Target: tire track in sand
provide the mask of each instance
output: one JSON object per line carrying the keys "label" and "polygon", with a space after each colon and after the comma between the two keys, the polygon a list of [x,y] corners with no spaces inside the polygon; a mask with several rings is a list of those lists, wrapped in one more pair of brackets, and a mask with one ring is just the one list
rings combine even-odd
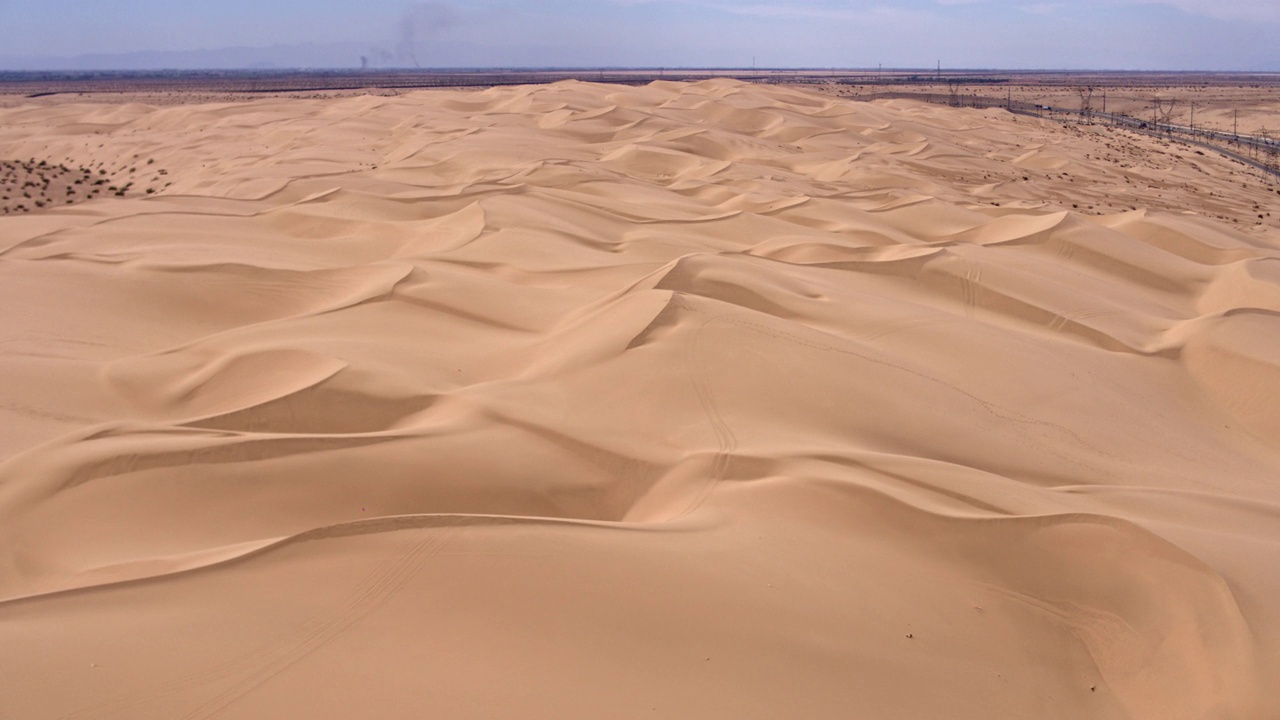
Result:
{"label": "tire track in sand", "polygon": [[687,373],[692,383],[699,402],[714,432],[719,449],[716,454],[711,474],[684,510],[672,517],[671,521],[682,519],[695,511],[726,476],[738,444],[737,438],[718,407],[708,377],[701,370],[702,366],[699,360],[705,329],[721,316],[712,316],[702,322],[685,348],[684,359]]}
{"label": "tire track in sand", "polygon": [[179,717],[183,720],[198,720],[215,717],[231,705],[329,643],[386,602],[412,578],[428,560],[449,543],[458,530],[457,518],[450,518],[440,528],[405,543],[363,579],[334,611],[313,617],[295,632],[284,638],[274,638],[231,660],[129,695],[119,696],[108,702],[61,716],[61,720],[79,720],[137,714],[129,711],[159,699],[233,679],[232,684]]}

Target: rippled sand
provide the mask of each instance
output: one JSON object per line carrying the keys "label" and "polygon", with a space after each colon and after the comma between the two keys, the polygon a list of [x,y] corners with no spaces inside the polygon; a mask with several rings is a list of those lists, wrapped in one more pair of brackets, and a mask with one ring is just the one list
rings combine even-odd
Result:
{"label": "rippled sand", "polygon": [[0,110],[0,157],[126,170],[150,159],[167,171],[154,196],[110,197],[0,220],[0,717],[21,718],[851,718],[1248,718],[1280,713],[1280,231],[1260,214],[1280,208],[1280,196],[1224,160],[1168,149],[1167,167],[1108,159],[1100,137],[1005,114],[898,102],[862,104],[795,90],[717,81],[627,88],[582,84],[317,100],[285,99],[169,107],[65,104]]}

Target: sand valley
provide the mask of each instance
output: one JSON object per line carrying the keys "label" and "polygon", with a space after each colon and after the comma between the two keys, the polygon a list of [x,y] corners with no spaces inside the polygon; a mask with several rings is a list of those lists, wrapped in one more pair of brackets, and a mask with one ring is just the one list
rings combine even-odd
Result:
{"label": "sand valley", "polygon": [[[630,87],[582,82],[319,98],[272,97],[180,104],[32,100],[0,107],[0,173],[13,172],[0,230],[0,718],[30,719],[259,718],[1269,718],[1280,707],[1280,184],[1215,154],[1126,131],[903,100],[862,102],[797,88],[715,80]],[[16,208],[40,172],[49,206]],[[126,193],[77,190],[102,177]]]}

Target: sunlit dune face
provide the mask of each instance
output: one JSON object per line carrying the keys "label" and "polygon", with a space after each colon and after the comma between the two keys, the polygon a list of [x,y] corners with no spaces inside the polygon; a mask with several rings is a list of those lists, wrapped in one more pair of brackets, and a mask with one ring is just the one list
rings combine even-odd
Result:
{"label": "sunlit dune face", "polygon": [[0,110],[0,159],[4,191],[60,198],[0,219],[0,702],[16,717],[842,717],[1230,718],[1274,715],[1273,677],[1280,676],[1280,611],[1276,603],[1280,441],[1280,234],[1275,186],[1228,160],[1131,132],[903,100],[863,103],[799,89],[720,80],[627,87],[570,82],[479,91],[164,105],[51,103]]}

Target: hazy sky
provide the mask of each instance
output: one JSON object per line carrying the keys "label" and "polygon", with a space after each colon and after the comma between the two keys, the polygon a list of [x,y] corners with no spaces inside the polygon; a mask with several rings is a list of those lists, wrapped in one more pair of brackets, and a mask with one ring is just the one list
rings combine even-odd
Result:
{"label": "hazy sky", "polygon": [[489,0],[420,3],[383,0],[0,0],[0,68],[71,67],[134,67],[359,66],[362,54],[372,66],[717,66],[808,67],[929,67],[940,59],[945,67],[1280,70],[1280,0],[1087,0],[1070,2],[1002,0]]}

